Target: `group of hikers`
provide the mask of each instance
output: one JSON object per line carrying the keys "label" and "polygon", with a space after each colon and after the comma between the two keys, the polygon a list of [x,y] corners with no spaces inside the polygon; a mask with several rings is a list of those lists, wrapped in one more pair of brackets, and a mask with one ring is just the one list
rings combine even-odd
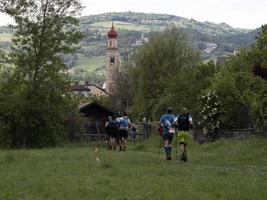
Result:
{"label": "group of hikers", "polygon": [[105,129],[107,136],[107,142],[108,150],[116,150],[116,147],[119,146],[119,151],[125,151],[126,149],[127,142],[129,129],[131,128],[132,133],[134,136],[135,139],[135,132],[137,131],[134,125],[131,124],[130,120],[126,115],[126,113],[122,113],[124,114],[122,115],[109,116],[107,121],[105,125]]}
{"label": "group of hikers", "polygon": [[[162,138],[163,143],[163,147],[166,155],[166,160],[171,160],[172,158],[171,154],[172,150],[172,141],[175,135],[176,137],[177,135],[176,142],[178,139],[179,143],[181,152],[180,160],[186,163],[187,159],[187,147],[189,136],[189,130],[193,127],[193,123],[192,118],[186,108],[183,108],[181,114],[176,116],[173,114],[173,110],[170,106],[168,109],[167,107],[167,112],[160,117],[160,121],[158,131]],[[108,150],[116,150],[116,147],[119,146],[119,151],[125,151],[127,143],[128,135],[129,130],[131,130],[132,136],[135,141],[135,136],[137,131],[136,127],[132,124],[126,114],[124,112],[122,116],[118,115],[113,117],[109,116],[107,121],[105,125],[105,128],[107,136],[107,142]],[[176,134],[177,130],[179,132]]]}

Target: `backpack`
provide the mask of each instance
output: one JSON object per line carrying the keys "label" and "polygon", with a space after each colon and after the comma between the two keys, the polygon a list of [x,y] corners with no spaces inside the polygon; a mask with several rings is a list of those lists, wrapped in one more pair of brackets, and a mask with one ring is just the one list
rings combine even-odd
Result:
{"label": "backpack", "polygon": [[189,131],[190,127],[190,123],[189,120],[190,116],[187,112],[187,114],[183,114],[178,117],[178,127],[180,131]]}
{"label": "backpack", "polygon": [[120,123],[123,128],[128,128],[129,126],[129,119],[127,117],[123,117],[123,118]]}
{"label": "backpack", "polygon": [[112,130],[117,129],[118,129],[119,125],[119,123],[115,120],[114,120],[110,122],[110,127]]}

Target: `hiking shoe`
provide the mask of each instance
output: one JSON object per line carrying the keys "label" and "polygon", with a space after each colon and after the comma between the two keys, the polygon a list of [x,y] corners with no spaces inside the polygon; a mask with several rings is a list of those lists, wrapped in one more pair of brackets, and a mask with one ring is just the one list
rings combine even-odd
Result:
{"label": "hiking shoe", "polygon": [[187,162],[187,155],[188,154],[184,153],[184,162]]}
{"label": "hiking shoe", "polygon": [[166,160],[172,160],[171,156],[166,156]]}
{"label": "hiking shoe", "polygon": [[166,160],[172,160],[170,152],[169,151],[166,155]]}
{"label": "hiking shoe", "polygon": [[122,147],[120,145],[119,150],[119,152],[122,151]]}
{"label": "hiking shoe", "polygon": [[180,161],[184,161],[184,154],[182,154],[178,157],[180,157]]}
{"label": "hiking shoe", "polygon": [[181,158],[180,156],[180,160],[186,162],[187,161],[187,157],[186,153],[182,153]]}

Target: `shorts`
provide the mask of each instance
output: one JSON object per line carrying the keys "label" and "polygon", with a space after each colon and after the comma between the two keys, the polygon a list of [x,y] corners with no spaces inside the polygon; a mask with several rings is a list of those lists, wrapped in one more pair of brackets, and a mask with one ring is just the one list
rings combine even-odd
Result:
{"label": "shorts", "polygon": [[119,138],[122,139],[122,138],[127,139],[128,137],[128,129],[120,129],[119,132]]}
{"label": "shorts", "polygon": [[168,140],[170,143],[173,139],[173,134],[164,134],[162,135],[163,141]]}
{"label": "shorts", "polygon": [[178,139],[180,144],[185,144],[185,146],[188,142],[189,136],[189,131],[179,131],[178,134]]}
{"label": "shorts", "polygon": [[106,136],[108,140],[112,135],[112,132],[110,131],[106,131]]}
{"label": "shorts", "polygon": [[113,128],[115,129],[110,129],[106,131],[107,137],[108,138],[117,138],[118,136],[118,129]]}
{"label": "shorts", "polygon": [[111,133],[110,137],[112,138],[116,138],[114,139],[118,138],[118,131],[116,130],[115,132],[115,130]]}

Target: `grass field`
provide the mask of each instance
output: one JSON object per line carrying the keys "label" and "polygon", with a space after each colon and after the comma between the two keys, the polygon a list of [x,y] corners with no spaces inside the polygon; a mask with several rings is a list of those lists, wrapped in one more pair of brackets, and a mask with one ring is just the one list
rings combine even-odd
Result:
{"label": "grass field", "polygon": [[0,42],[3,41],[7,41],[11,42],[12,36],[11,34],[5,33],[0,33]]}
{"label": "grass field", "polygon": [[[162,153],[158,155],[159,138],[155,137],[145,142],[130,143],[127,152],[108,152],[105,148],[98,146],[99,151],[95,152],[97,145],[93,144],[79,147],[71,146],[60,148],[36,150],[0,150],[0,200],[7,200],[78,200],[82,199],[103,200],[165,200],[188,199],[213,200],[217,199],[224,200],[262,200],[267,199],[267,138],[251,138],[245,141],[231,140],[223,140],[208,144],[199,145],[191,141],[189,148],[189,162],[180,164],[177,160],[165,161]],[[101,161],[96,161],[97,156]]]}
{"label": "grass field", "polygon": [[[165,26],[146,25],[141,25],[139,24],[137,25],[133,23],[129,23],[118,21],[114,21],[115,28],[118,29],[124,29],[134,31],[150,32],[151,31],[161,31],[165,29],[167,27]],[[112,23],[112,21],[106,21],[104,22],[98,22],[90,25],[91,27],[100,28],[104,28],[109,29]]]}
{"label": "grass field", "polygon": [[78,54],[78,58],[77,63],[75,69],[77,71],[81,71],[89,73],[96,72],[99,74],[103,74],[104,73],[104,69],[103,71],[102,66],[105,66],[105,56],[98,56],[91,58],[87,57],[82,54]]}

